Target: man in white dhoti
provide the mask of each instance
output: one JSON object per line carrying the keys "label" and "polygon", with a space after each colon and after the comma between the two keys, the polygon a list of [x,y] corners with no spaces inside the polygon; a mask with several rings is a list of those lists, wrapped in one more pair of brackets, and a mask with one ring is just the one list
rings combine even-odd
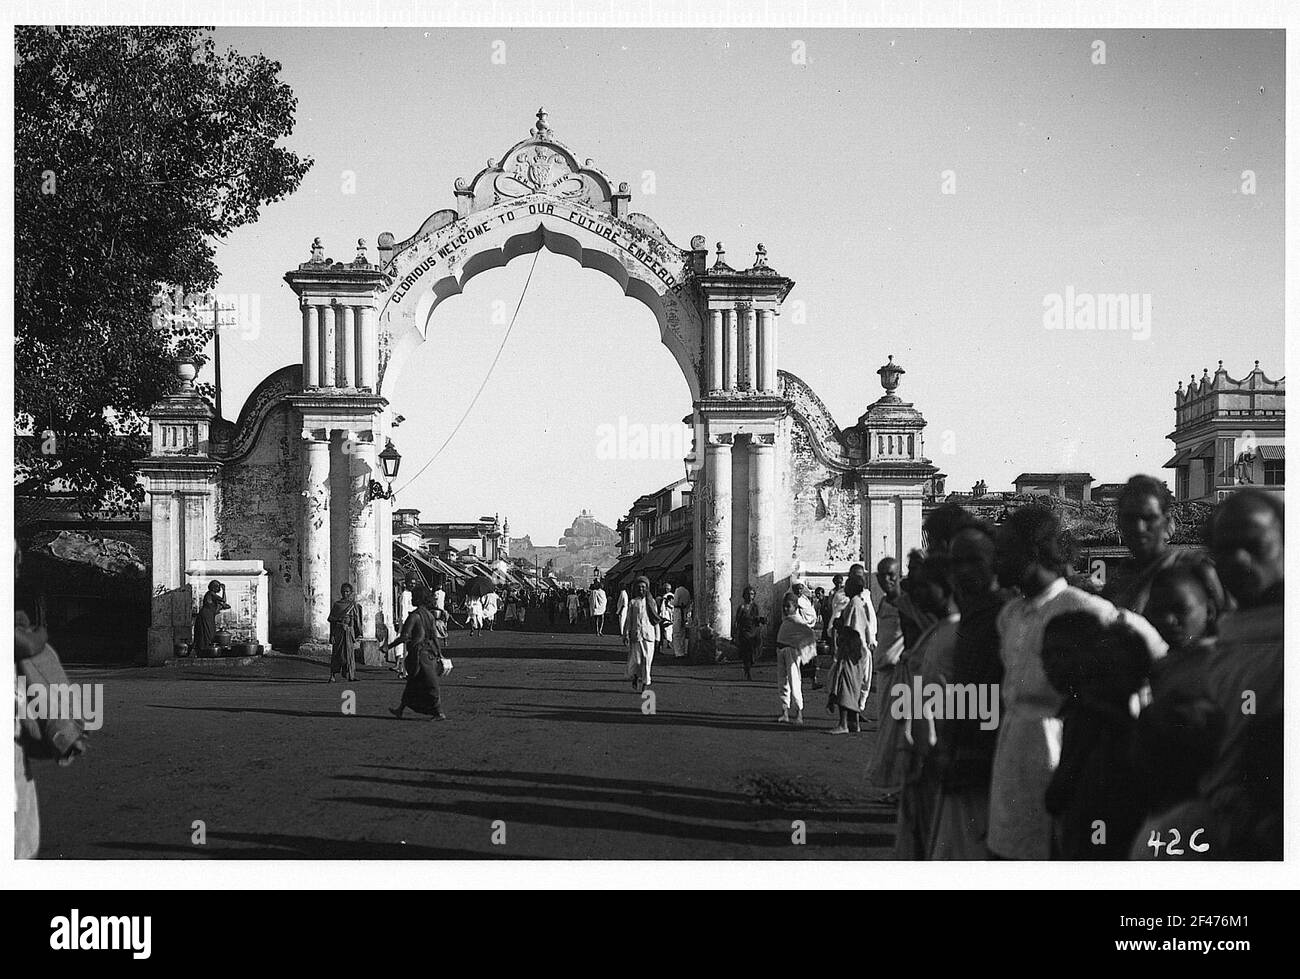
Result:
{"label": "man in white dhoti", "polygon": [[638,692],[651,685],[651,669],[659,620],[650,591],[648,579],[641,577],[633,583],[622,639],[628,648],[626,674],[631,680],[633,689]]}
{"label": "man in white dhoti", "polygon": [[595,624],[595,635],[604,636],[604,622],[607,609],[607,596],[601,584],[598,580],[593,584],[590,594],[591,613]]}

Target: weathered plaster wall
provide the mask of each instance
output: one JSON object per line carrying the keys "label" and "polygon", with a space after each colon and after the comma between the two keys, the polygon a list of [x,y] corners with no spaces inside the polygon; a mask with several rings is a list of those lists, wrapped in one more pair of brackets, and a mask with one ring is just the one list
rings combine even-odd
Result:
{"label": "weathered plaster wall", "polygon": [[795,421],[789,419],[784,426],[782,441],[778,448],[787,462],[784,482],[779,499],[786,501],[787,512],[777,525],[787,536],[777,544],[777,575],[786,579],[781,583],[781,592],[788,588],[790,575],[798,567],[811,588],[824,583],[831,574],[845,572],[852,563],[860,560],[861,532],[861,507],[856,489],[842,487],[842,477],[817,459],[805,429]]}
{"label": "weathered plaster wall", "polygon": [[226,464],[222,473],[217,537],[223,558],[235,560],[261,560],[270,578],[270,636],[272,645],[296,644],[301,635],[303,606],[299,523],[301,424],[295,410],[286,403],[271,410],[250,452],[240,460]]}

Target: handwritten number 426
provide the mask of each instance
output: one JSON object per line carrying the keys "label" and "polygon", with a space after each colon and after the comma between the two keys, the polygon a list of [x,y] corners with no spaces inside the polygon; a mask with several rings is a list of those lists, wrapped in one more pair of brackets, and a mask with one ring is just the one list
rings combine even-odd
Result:
{"label": "handwritten number 426", "polygon": [[[1168,856],[1179,856],[1185,853],[1184,849],[1180,846],[1181,835],[1177,829],[1170,829],[1171,840],[1167,841],[1163,840],[1160,830],[1153,830],[1147,844],[1155,851],[1155,855],[1159,857],[1160,849],[1164,847]],[[1210,844],[1206,842],[1198,842],[1198,837],[1204,832],[1204,828],[1198,828],[1189,835],[1187,842],[1188,846],[1194,853],[1202,853],[1210,850]]]}

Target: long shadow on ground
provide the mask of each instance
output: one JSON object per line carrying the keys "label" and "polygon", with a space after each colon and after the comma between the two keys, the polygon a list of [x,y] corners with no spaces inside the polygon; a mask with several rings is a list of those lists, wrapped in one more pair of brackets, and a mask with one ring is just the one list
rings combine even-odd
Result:
{"label": "long shadow on ground", "polygon": [[[93,845],[111,850],[123,850],[201,859],[312,859],[321,860],[344,859],[426,859],[435,860],[540,859],[518,854],[506,855],[486,849],[479,851],[363,840],[342,840],[268,833],[219,833],[208,831],[206,845],[152,843],[135,843],[122,841],[104,842]],[[222,843],[239,844],[228,846],[213,845]]]}

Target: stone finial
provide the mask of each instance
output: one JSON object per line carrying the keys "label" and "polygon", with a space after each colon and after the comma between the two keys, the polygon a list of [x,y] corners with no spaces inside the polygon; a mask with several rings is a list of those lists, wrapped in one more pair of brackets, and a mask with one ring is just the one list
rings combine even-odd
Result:
{"label": "stone finial", "polygon": [[696,235],[691,238],[690,243],[691,249],[697,251],[705,249],[707,244],[706,238],[702,235]]}
{"label": "stone finial", "polygon": [[457,177],[454,182],[454,190],[458,192],[462,192],[467,190],[467,183],[464,177]]}
{"label": "stone finial", "polygon": [[1254,371],[1258,372],[1260,369],[1258,360],[1254,360]]}
{"label": "stone finial", "polygon": [[179,359],[176,364],[177,394],[188,395],[194,393],[194,381],[197,375],[197,368],[191,360],[185,359]]}
{"label": "stone finial", "polygon": [[547,122],[548,114],[543,106],[538,108],[536,115],[537,122],[535,126],[530,130],[530,134],[537,138],[546,138],[552,135],[552,131]]}
{"label": "stone finial", "polygon": [[1177,389],[1177,393],[1180,394],[1183,392],[1183,381],[1179,380]]}
{"label": "stone finial", "polygon": [[1224,371],[1223,362],[1221,359],[1218,361],[1218,365],[1216,373]]}
{"label": "stone finial", "polygon": [[895,391],[898,386],[901,375],[905,373],[905,369],[894,363],[891,353],[888,357],[888,363],[879,368],[877,372],[881,379],[882,386],[886,392],[886,396],[894,396]]}
{"label": "stone finial", "polygon": [[1209,375],[1208,368],[1203,368],[1203,378],[1208,379]]}
{"label": "stone finial", "polygon": [[628,182],[620,182],[618,189],[618,193],[621,195],[630,195],[630,187]]}
{"label": "stone finial", "polygon": [[314,237],[311,248],[311,261],[316,262],[323,262],[325,260],[322,241],[320,237]]}
{"label": "stone finial", "polygon": [[758,243],[756,251],[755,267],[762,268],[767,266],[767,251],[763,243]]}
{"label": "stone finial", "polygon": [[720,264],[725,263],[725,251],[722,241],[717,242],[715,247],[716,257],[716,262]]}
{"label": "stone finial", "polygon": [[355,261],[361,264],[368,264],[367,247],[364,237],[357,240],[357,253]]}

